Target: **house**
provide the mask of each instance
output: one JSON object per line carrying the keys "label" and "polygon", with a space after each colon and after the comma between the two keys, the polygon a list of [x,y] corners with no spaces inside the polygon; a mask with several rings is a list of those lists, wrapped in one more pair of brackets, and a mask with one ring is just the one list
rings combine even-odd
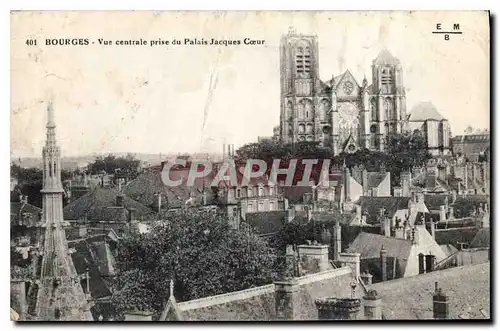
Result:
{"label": "house", "polygon": [[353,167],[352,171],[345,167],[344,170],[344,194],[346,202],[358,200],[361,196],[380,197],[391,197],[391,189],[390,172],[385,171],[383,166],[379,172],[369,172],[362,167]]}
{"label": "house", "polygon": [[[408,277],[423,273],[423,263],[419,255],[432,256],[432,263],[425,267],[432,268],[435,263],[441,261],[447,257],[433,237],[422,224],[404,229],[395,229],[395,236],[380,235],[371,233],[361,232],[346,251],[351,253],[355,252],[360,253],[362,267],[366,268],[375,261],[375,266],[382,266],[380,270],[386,266],[388,257],[394,259],[392,265],[393,270],[392,274],[394,278],[403,277]],[[387,280],[387,275],[381,274],[381,281]],[[374,270],[368,270],[372,275]],[[406,229],[407,233],[403,233]]]}

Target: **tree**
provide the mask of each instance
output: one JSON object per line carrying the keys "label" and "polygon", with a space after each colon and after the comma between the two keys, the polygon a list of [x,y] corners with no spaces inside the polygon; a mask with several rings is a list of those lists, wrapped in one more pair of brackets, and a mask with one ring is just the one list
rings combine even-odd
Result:
{"label": "tree", "polygon": [[100,156],[95,159],[95,161],[89,164],[88,168],[91,174],[100,174],[104,173],[109,174],[113,174],[118,173],[126,175],[131,179],[135,178],[138,174],[138,170],[140,166],[140,160],[136,159],[134,155],[128,154],[124,157],[117,157],[112,154],[110,154],[104,157]]}
{"label": "tree", "polygon": [[161,221],[152,226],[150,232],[143,234],[131,234],[119,242],[117,256],[118,276],[113,283],[113,292],[112,301],[119,318],[124,311],[132,309],[147,310],[160,314],[169,296],[169,283],[172,278],[175,283],[175,295],[178,302],[235,291],[270,283],[277,278],[280,267],[277,251],[271,248],[262,240],[248,230],[237,231],[230,228],[228,221],[223,215],[207,212],[185,210],[178,213],[167,215],[165,221]]}

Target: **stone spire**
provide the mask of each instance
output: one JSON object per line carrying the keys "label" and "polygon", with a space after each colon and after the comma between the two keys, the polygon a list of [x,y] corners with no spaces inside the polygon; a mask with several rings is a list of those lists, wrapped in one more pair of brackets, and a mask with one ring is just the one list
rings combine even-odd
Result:
{"label": "stone spire", "polygon": [[44,231],[43,240],[41,268],[36,304],[36,319],[42,321],[73,320],[77,321],[92,320],[92,316],[90,312],[90,306],[88,302],[69,252],[65,235],[63,215],[63,192],[60,175],[60,150],[56,143],[54,111],[50,101],[47,109],[48,115],[47,126],[47,137],[46,144],[43,148],[44,174],[43,189],[41,190],[43,201],[42,231]]}

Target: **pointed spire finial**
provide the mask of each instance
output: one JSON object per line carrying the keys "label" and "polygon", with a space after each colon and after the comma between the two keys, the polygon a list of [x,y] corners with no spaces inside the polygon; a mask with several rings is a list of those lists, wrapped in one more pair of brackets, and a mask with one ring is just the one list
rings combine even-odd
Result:
{"label": "pointed spire finial", "polygon": [[47,107],[47,128],[55,128],[55,123],[54,114],[53,103],[52,99],[49,99]]}
{"label": "pointed spire finial", "polygon": [[173,297],[174,295],[174,283],[172,278],[170,281],[170,297]]}

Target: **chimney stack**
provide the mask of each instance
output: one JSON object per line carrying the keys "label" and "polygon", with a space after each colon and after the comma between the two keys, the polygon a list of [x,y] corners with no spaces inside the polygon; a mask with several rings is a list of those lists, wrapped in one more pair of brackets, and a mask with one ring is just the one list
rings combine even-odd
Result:
{"label": "chimney stack", "polygon": [[454,219],[454,208],[450,206],[448,209],[449,209],[449,212],[448,219]]}
{"label": "chimney stack", "polygon": [[380,295],[374,290],[368,290],[367,294],[363,297],[364,301],[364,315],[367,320],[382,320],[382,301]]}
{"label": "chimney stack", "polygon": [[361,274],[360,276],[363,282],[366,286],[372,285],[372,281],[373,277],[369,272],[367,269],[366,271]]}
{"label": "chimney stack", "polygon": [[387,252],[384,247],[383,244],[380,251],[380,261],[381,275],[381,279],[382,281],[386,281],[387,279],[387,269],[386,271],[387,265]]}
{"label": "chimney stack", "polygon": [[391,219],[387,216],[384,215],[383,217],[384,235],[387,237],[391,237]]}
{"label": "chimney stack", "polygon": [[429,254],[425,256],[425,264],[426,264],[425,268],[427,273],[434,271],[435,257],[434,255],[430,254]]}
{"label": "chimney stack", "polygon": [[356,298],[329,298],[325,299],[320,299],[314,300],[318,311],[318,320],[357,320],[361,307],[361,300]]}
{"label": "chimney stack", "polygon": [[425,261],[424,263],[425,257],[423,253],[419,253],[421,254],[418,254],[418,262],[419,274],[421,274],[425,273]]}
{"label": "chimney stack", "polygon": [[285,281],[279,281],[274,283],[275,287],[275,304],[276,316],[278,320],[294,320],[298,319],[299,313],[299,308],[300,303],[299,292],[300,285],[293,279]]}
{"label": "chimney stack", "polygon": [[435,292],[433,296],[433,318],[436,319],[448,319],[449,315],[449,305],[448,298],[442,289],[438,287],[438,282],[435,282]]}
{"label": "chimney stack", "polygon": [[314,273],[325,271],[329,269],[329,260],[328,256],[329,250],[329,245],[298,245],[298,254],[304,261],[301,269],[309,270],[307,271]]}
{"label": "chimney stack", "polygon": [[442,222],[446,221],[446,209],[445,205],[440,205],[440,209],[439,214],[440,222]]}
{"label": "chimney stack", "polygon": [[345,166],[344,169],[344,183],[345,197],[345,201],[347,202],[351,201],[350,196],[350,177],[351,177],[349,168]]}
{"label": "chimney stack", "polygon": [[364,196],[368,195],[368,171],[365,169],[363,169],[362,172],[362,180],[363,194]]}
{"label": "chimney stack", "polygon": [[433,220],[431,219],[430,221],[430,225],[431,235],[434,240],[435,240],[435,238],[436,226]]}
{"label": "chimney stack", "polygon": [[123,195],[119,194],[116,197],[116,207],[123,207],[123,203],[124,199]]}
{"label": "chimney stack", "polygon": [[410,188],[411,186],[411,173],[409,172],[404,172],[402,173],[401,174],[401,179],[402,195],[403,197],[407,197],[411,196]]}
{"label": "chimney stack", "polygon": [[360,277],[360,253],[341,253],[339,257],[339,261],[342,267],[346,266],[350,267],[354,275],[354,278],[357,279]]}
{"label": "chimney stack", "polygon": [[361,220],[362,215],[361,210],[361,206],[357,205],[355,206],[356,214],[356,218],[359,220]]}
{"label": "chimney stack", "polygon": [[339,221],[336,221],[334,226],[333,237],[334,242],[333,249],[333,255],[334,261],[338,261],[341,251],[341,227]]}
{"label": "chimney stack", "polygon": [[289,222],[293,221],[293,220],[295,217],[295,210],[293,206],[292,206],[287,209],[287,221]]}

